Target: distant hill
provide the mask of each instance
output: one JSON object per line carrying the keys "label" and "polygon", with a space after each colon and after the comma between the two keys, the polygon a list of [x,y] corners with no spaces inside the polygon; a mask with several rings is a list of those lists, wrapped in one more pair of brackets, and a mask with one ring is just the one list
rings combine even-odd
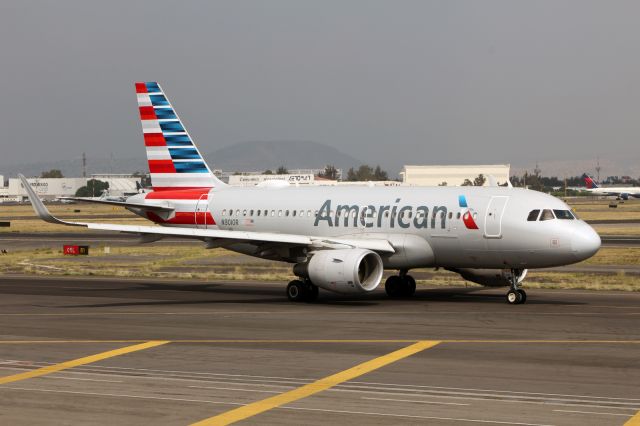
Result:
{"label": "distant hill", "polygon": [[335,148],[320,143],[308,141],[258,141],[239,143],[218,149],[204,156],[212,168],[228,171],[257,171],[270,169],[274,170],[281,166],[292,169],[307,168],[320,168],[330,164],[345,170],[351,167],[358,167],[362,162],[347,154]]}
{"label": "distant hill", "polygon": [[[265,142],[244,142],[221,148],[208,154],[203,154],[210,167],[230,172],[237,171],[263,171],[269,169],[277,169],[280,165],[292,169],[301,168],[320,168],[330,164],[345,171],[349,168],[359,166],[361,162],[337,149],[320,143],[304,141],[267,141]],[[82,163],[80,159],[69,159],[64,160],[0,166],[0,175],[7,177],[16,177],[19,172],[29,176],[38,176],[44,171],[55,169],[61,170],[64,176],[75,177],[82,175]],[[132,173],[137,171],[148,172],[148,167],[146,159],[141,152],[140,158],[95,158],[88,156],[87,167],[88,174],[109,173]]]}

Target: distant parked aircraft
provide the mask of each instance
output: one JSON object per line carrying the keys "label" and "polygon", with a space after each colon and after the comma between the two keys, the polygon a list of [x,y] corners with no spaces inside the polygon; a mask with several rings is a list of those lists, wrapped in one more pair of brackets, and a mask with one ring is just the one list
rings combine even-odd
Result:
{"label": "distant parked aircraft", "polygon": [[582,176],[586,184],[588,191],[594,194],[608,196],[615,196],[620,199],[628,200],[630,196],[636,198],[640,198],[640,187],[600,187],[595,181],[595,180],[585,173]]}

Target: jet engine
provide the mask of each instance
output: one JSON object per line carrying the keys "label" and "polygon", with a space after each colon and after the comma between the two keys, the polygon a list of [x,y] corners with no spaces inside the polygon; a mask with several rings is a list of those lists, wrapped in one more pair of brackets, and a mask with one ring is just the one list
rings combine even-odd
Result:
{"label": "jet engine", "polygon": [[382,279],[383,271],[383,262],[379,255],[372,251],[364,249],[336,249],[334,250],[322,250],[315,252],[309,261],[295,265],[294,274],[301,277],[310,279],[312,283],[321,288],[326,290],[340,293],[351,294],[370,292],[377,288]]}
{"label": "jet engine", "polygon": [[[452,272],[457,272],[466,280],[488,287],[501,287],[510,286],[510,278],[511,274],[510,270],[502,269],[478,269],[464,268],[462,269],[451,269]],[[528,270],[524,269],[518,278],[518,283],[523,282]]]}

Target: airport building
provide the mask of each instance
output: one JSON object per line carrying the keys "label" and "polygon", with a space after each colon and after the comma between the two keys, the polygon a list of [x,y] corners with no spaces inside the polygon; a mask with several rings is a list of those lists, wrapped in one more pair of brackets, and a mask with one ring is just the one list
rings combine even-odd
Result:
{"label": "airport building", "polygon": [[[420,186],[436,186],[445,184],[448,186],[461,186],[467,178],[472,182],[481,174],[486,178],[490,175],[494,177],[499,184],[504,184],[509,180],[510,172],[510,164],[499,164],[497,165],[405,165],[400,173],[403,185]],[[485,185],[489,183],[487,178]]]}
{"label": "airport building", "polygon": [[[95,179],[109,183],[109,196],[120,196],[134,194],[138,191],[136,183],[140,183],[141,178],[130,175],[100,174],[96,174],[88,178],[28,178],[27,180],[38,195],[45,200],[53,200],[59,197],[73,197],[79,188],[86,186],[88,179]],[[0,202],[22,202],[27,195],[19,178],[10,178],[7,186],[0,186]],[[95,194],[95,196],[100,196],[103,194]]]}

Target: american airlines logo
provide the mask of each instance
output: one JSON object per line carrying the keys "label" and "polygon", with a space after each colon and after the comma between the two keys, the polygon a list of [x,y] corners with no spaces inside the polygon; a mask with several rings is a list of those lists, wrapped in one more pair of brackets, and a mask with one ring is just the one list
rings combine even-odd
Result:
{"label": "american airlines logo", "polygon": [[430,209],[426,205],[419,206],[399,205],[401,199],[397,198],[393,205],[381,205],[377,206],[371,205],[337,205],[334,211],[332,207],[332,200],[325,200],[315,219],[314,226],[319,226],[322,222],[330,227],[347,227],[380,228],[384,227],[395,228],[408,228],[413,227],[419,229],[430,228],[434,229],[438,227],[445,230],[448,211],[446,206],[435,206]]}

